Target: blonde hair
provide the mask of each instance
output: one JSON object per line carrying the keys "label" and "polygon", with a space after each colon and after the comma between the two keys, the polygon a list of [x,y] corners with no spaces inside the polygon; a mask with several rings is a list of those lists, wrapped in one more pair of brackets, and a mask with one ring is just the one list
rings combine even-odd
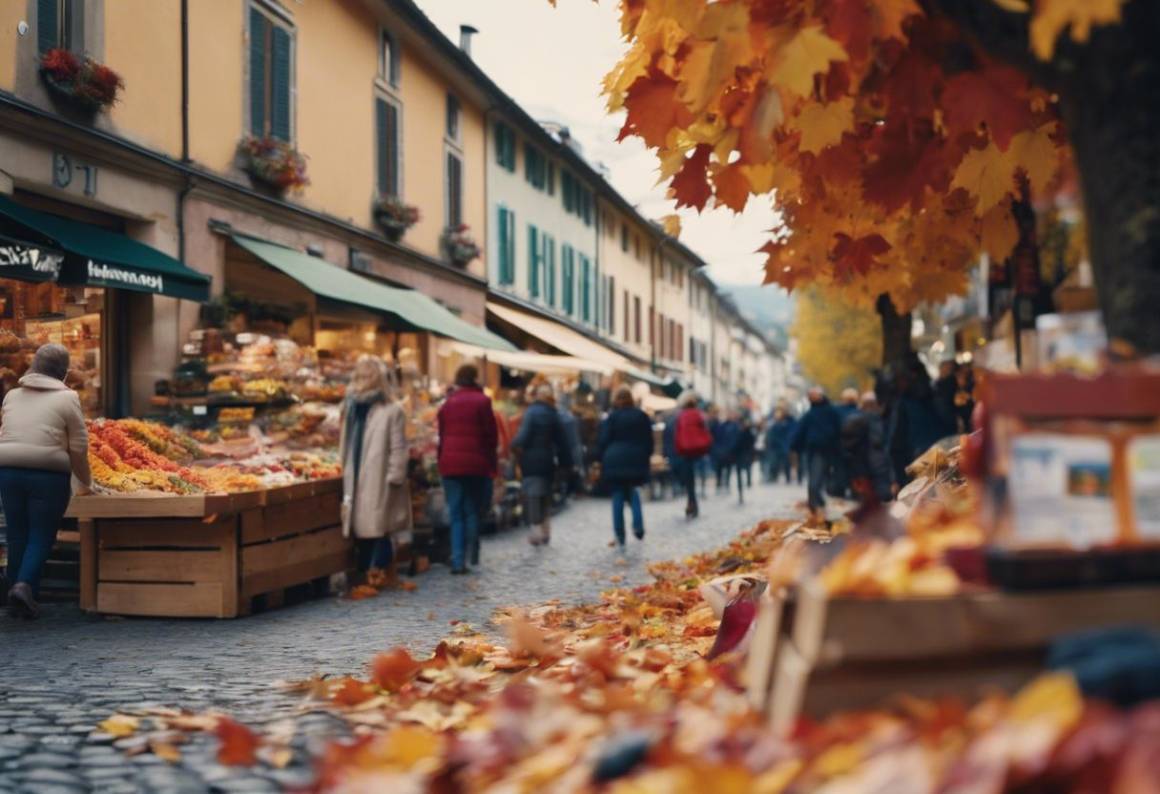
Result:
{"label": "blonde hair", "polygon": [[350,385],[350,389],[353,394],[362,395],[379,392],[390,398],[390,391],[386,369],[386,365],[378,358],[369,354],[363,354],[358,359],[353,370]]}

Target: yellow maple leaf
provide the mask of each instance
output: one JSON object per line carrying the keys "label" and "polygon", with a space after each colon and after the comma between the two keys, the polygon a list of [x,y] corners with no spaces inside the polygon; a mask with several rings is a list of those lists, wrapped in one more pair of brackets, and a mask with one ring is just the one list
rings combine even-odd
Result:
{"label": "yellow maple leaf", "polygon": [[1010,209],[1010,202],[1004,201],[994,207],[983,216],[981,230],[981,245],[994,262],[1001,262],[1007,259],[1014,250],[1019,238],[1019,229]]}
{"label": "yellow maple leaf", "polygon": [[603,92],[607,97],[606,109],[611,113],[623,108],[628,90],[638,78],[646,76],[651,54],[639,39],[618,63],[603,79]]}
{"label": "yellow maple leaf", "polygon": [[1050,137],[1055,128],[1055,122],[1049,122],[1034,130],[1027,130],[1016,134],[1004,156],[1010,164],[1012,170],[1021,169],[1026,173],[1034,195],[1044,195],[1059,169],[1059,155],[1057,147]]}
{"label": "yellow maple leaf", "polygon": [[121,714],[116,714],[103,721],[98,724],[100,730],[113,736],[122,737],[128,736],[134,733],[138,728],[140,723],[138,718],[132,716]]}
{"label": "yellow maple leaf", "polygon": [[812,103],[805,106],[799,115],[789,121],[789,127],[801,131],[800,150],[817,154],[824,149],[841,141],[843,133],[852,129],[854,122],[852,97],[846,97],[828,104]]}
{"label": "yellow maple leaf", "polygon": [[1022,723],[1044,721],[1064,731],[1077,723],[1083,711],[1083,697],[1073,676],[1065,672],[1043,674],[1022,689],[1013,700],[1008,715],[1011,722]]}
{"label": "yellow maple leaf", "polygon": [[1007,195],[1012,192],[1014,183],[1014,169],[1012,164],[996,146],[992,141],[986,148],[971,150],[963,158],[956,170],[951,188],[962,187],[976,200],[977,214],[983,215],[996,205]]}
{"label": "yellow maple leaf", "polygon": [[679,215],[675,214],[670,214],[661,218],[662,227],[666,235],[675,238],[679,238],[681,231],[681,220]]}
{"label": "yellow maple leaf", "polygon": [[1078,43],[1088,42],[1092,26],[1117,23],[1121,21],[1123,0],[1038,0],[1030,26],[1031,47],[1036,56],[1045,61],[1052,59],[1058,36],[1070,26],[1071,38]]}
{"label": "yellow maple leaf", "polygon": [[715,3],[707,8],[696,31],[696,43],[692,44],[680,72],[680,99],[695,113],[702,112],[724,88],[738,67],[748,63],[753,58],[749,29],[749,9],[745,3]]}
{"label": "yellow maple leaf", "polygon": [[778,52],[766,76],[770,81],[801,96],[808,96],[812,93],[815,74],[827,72],[832,61],[848,61],[848,55],[842,45],[824,33],[820,26],[807,26],[798,31]]}

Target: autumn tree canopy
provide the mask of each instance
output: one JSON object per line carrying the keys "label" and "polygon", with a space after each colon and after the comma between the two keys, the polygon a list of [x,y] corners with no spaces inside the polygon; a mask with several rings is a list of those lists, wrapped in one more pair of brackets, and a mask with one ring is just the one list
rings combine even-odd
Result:
{"label": "autumn tree canopy", "polygon": [[[743,209],[752,196],[772,194],[784,221],[766,245],[766,280],[790,288],[815,283],[868,305],[885,293],[901,311],[960,292],[981,251],[1000,261],[1012,252],[1019,234],[1011,207],[1016,200],[1038,200],[1071,183],[1072,161],[1061,118],[1060,96],[1088,41],[1108,28],[1120,28],[1123,6],[1156,6],[1147,0],[650,0],[621,0],[621,25],[630,49],[604,80],[610,110],[628,110],[621,137],[638,136],[659,155],[661,173],[679,206]],[[1148,25],[1155,24],[1156,13],[1144,8]]]}
{"label": "autumn tree canopy", "polygon": [[864,306],[850,304],[815,287],[804,287],[796,302],[792,332],[797,341],[797,356],[804,374],[810,381],[823,387],[834,398],[845,388],[852,387],[861,392],[874,386],[873,374],[882,362],[882,343],[880,322],[874,311]]}

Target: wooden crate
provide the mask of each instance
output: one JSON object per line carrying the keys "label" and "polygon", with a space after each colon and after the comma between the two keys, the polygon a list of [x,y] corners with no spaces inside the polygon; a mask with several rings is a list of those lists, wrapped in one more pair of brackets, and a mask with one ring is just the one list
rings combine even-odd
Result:
{"label": "wooden crate", "polygon": [[[81,607],[90,611],[123,615],[227,618],[250,613],[255,598],[261,596],[270,607],[279,603],[284,590],[345,570],[352,564],[352,547],[339,527],[341,484],[323,481],[227,497],[85,497],[75,507],[81,539]],[[117,502],[128,503],[128,515],[113,516]],[[109,504],[91,504],[109,498]],[[200,500],[201,515],[194,512]]]}
{"label": "wooden crate", "polygon": [[1160,629],[1160,586],[1139,586],[1014,594],[987,590],[940,598],[882,599],[828,598],[817,581],[805,584],[791,600],[770,598],[762,602],[746,671],[750,698],[755,707],[766,708],[776,731],[789,732],[801,714],[817,717],[841,710],[874,707],[900,693],[929,698],[948,694],[972,699],[987,689],[1015,690],[1040,672],[1047,649],[1054,638],[1067,633],[1115,625],[1136,625]]}

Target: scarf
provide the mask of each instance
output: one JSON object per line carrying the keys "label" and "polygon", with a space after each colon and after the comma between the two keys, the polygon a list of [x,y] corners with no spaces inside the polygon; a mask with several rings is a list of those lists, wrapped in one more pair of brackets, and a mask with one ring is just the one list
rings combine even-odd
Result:
{"label": "scarf", "polygon": [[367,417],[372,406],[385,400],[382,392],[377,391],[348,397],[344,422],[344,433],[348,443],[348,451],[347,460],[343,463],[353,472],[353,482],[357,484],[359,476],[364,433]]}

